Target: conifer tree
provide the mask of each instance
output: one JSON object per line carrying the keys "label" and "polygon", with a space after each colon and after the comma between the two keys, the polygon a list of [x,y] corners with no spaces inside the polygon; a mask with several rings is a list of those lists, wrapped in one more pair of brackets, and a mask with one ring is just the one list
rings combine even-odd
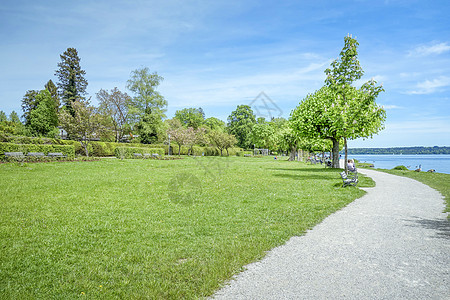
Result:
{"label": "conifer tree", "polygon": [[61,61],[58,65],[59,70],[56,70],[55,74],[58,78],[59,82],[57,84],[59,90],[59,94],[63,103],[73,116],[73,111],[72,106],[73,102],[84,99],[83,95],[86,95],[86,88],[88,84],[87,80],[84,77],[86,73],[80,66],[80,59],[77,50],[74,48],[68,48],[61,56],[60,54]]}

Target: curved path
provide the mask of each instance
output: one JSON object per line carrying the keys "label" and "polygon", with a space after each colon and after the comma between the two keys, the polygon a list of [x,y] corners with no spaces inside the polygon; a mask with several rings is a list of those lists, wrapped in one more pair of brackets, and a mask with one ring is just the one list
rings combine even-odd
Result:
{"label": "curved path", "polygon": [[444,208],[444,200],[440,193],[417,181],[372,170],[360,170],[376,182],[376,188],[364,188],[368,193],[327,218],[304,236],[291,238],[286,244],[271,251],[262,261],[248,265],[247,269],[214,295],[213,299],[450,299],[450,223],[443,212]]}

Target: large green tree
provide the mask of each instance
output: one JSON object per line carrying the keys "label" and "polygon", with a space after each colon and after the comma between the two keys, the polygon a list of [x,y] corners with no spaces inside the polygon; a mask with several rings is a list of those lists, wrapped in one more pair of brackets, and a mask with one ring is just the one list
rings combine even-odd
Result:
{"label": "large green tree", "polygon": [[62,61],[57,64],[58,68],[55,73],[59,80],[57,84],[59,90],[59,94],[65,106],[73,116],[72,104],[76,101],[82,100],[86,94],[86,90],[88,83],[85,78],[86,72],[80,67],[80,59],[77,50],[74,48],[68,48],[60,57]]}
{"label": "large green tree", "polygon": [[159,110],[154,111],[150,108],[147,108],[145,113],[140,121],[136,125],[136,129],[139,136],[140,142],[144,144],[151,144],[163,139],[165,136],[164,124],[161,117]]}
{"label": "large green tree", "polygon": [[148,67],[133,70],[130,78],[127,82],[127,88],[134,93],[134,95],[129,104],[130,115],[136,123],[142,118],[148,109],[155,113],[164,117],[164,113],[166,110],[167,102],[163,96],[156,90],[163,80],[163,77],[158,75],[157,72],[150,73],[150,71]]}
{"label": "large green tree", "polygon": [[357,50],[358,42],[349,35],[345,39],[345,44],[338,59],[332,62],[331,68],[324,70],[327,76],[324,87],[313,94],[307,96],[291,114],[292,128],[301,136],[312,138],[330,139],[333,143],[332,152],[333,167],[339,168],[339,142],[343,139],[346,146],[346,140],[362,137],[369,137],[381,130],[385,119],[385,111],[374,102],[378,95],[383,90],[382,86],[377,86],[375,81],[366,82],[359,90],[351,85],[364,74],[357,57]]}
{"label": "large green tree", "polygon": [[217,118],[213,117],[209,117],[204,121],[204,125],[209,129],[212,130],[221,131],[225,131],[226,129],[226,123],[223,121]]}
{"label": "large green tree", "polygon": [[30,112],[28,125],[33,135],[42,136],[46,136],[50,135],[53,137],[56,135],[57,131],[56,127],[58,126],[58,117],[54,100],[53,100],[49,91],[45,89],[40,92],[36,97],[36,103],[38,103],[37,107]]}
{"label": "large green tree", "polygon": [[273,150],[275,149],[276,141],[276,131],[274,127],[268,122],[261,123],[261,122],[254,125],[250,134],[250,138],[251,144],[255,145],[255,147],[259,148],[263,148]]}
{"label": "large green tree", "polygon": [[196,129],[198,128],[203,124],[204,120],[204,113],[202,109],[200,108],[185,108],[181,110],[177,110],[175,113],[175,118],[179,119],[181,123],[183,126],[188,127],[193,127],[191,128]]}
{"label": "large green tree", "polygon": [[242,148],[252,148],[252,146],[250,134],[256,122],[255,116],[250,106],[246,105],[239,105],[230,115],[228,118],[228,122],[227,126],[229,133],[233,134],[236,138],[238,142],[238,146]]}

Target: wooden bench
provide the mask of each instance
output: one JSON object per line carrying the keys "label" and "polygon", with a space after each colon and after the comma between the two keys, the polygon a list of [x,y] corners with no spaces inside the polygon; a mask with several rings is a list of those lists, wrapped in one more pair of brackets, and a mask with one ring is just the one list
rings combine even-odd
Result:
{"label": "wooden bench", "polygon": [[47,157],[52,158],[66,158],[67,156],[60,152],[56,153],[48,153]]}
{"label": "wooden bench", "polygon": [[356,186],[358,182],[358,178],[357,171],[351,173],[353,174],[349,177],[344,171],[340,173],[340,175],[343,181],[343,187],[350,185],[351,186]]}
{"label": "wooden bench", "polygon": [[143,155],[140,153],[134,153],[133,156],[134,154],[134,158],[143,158]]}

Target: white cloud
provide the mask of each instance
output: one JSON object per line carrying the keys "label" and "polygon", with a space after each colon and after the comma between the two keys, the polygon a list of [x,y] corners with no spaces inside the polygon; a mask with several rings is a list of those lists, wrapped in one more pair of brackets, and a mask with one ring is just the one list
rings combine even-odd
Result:
{"label": "white cloud", "polygon": [[443,88],[450,86],[450,77],[444,76],[439,76],[441,77],[431,80],[426,80],[423,82],[418,83],[416,86],[417,90],[415,90],[407,92],[407,94],[430,94],[440,90]]}
{"label": "white cloud", "polygon": [[394,132],[408,134],[406,133],[417,134],[450,134],[450,125],[449,120],[438,117],[433,117],[435,118],[424,119],[410,120],[399,122],[386,123],[386,131]]}
{"label": "white cloud", "polygon": [[446,43],[439,43],[441,44],[436,44],[429,46],[422,45],[415,48],[411,51],[409,53],[410,56],[424,56],[436,54],[440,54],[445,52],[450,51],[450,46]]}
{"label": "white cloud", "polygon": [[384,109],[388,110],[397,109],[402,109],[403,107],[395,105],[382,105]]}

